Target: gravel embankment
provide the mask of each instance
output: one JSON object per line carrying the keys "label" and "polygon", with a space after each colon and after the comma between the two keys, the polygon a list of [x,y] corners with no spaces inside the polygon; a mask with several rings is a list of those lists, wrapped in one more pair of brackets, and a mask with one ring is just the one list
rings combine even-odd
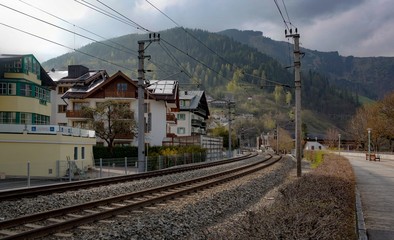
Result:
{"label": "gravel embankment", "polygon": [[[76,191],[72,191],[43,196],[39,196],[35,198],[25,198],[18,200],[6,201],[0,202],[0,220],[4,220],[20,216],[74,205],[118,195],[125,194],[129,192],[133,192],[149,188],[157,187],[204,176],[227,170],[245,164],[245,161],[241,161],[234,163],[203,169],[176,174],[129,182],[121,183]],[[249,163],[255,162],[261,160],[261,158],[252,158],[254,159],[245,160]]]}
{"label": "gravel embankment", "polygon": [[[67,231],[73,233],[73,239],[206,239],[213,236],[215,231],[220,232],[221,224],[227,222],[239,214],[243,214],[256,204],[262,201],[267,193],[283,182],[290,171],[295,165],[294,161],[287,157],[273,166],[259,172],[205,191],[197,193],[152,209],[126,214],[122,217],[111,218],[109,222],[92,224],[92,230],[82,230],[78,229]],[[14,217],[95,200],[108,197],[113,195],[136,191],[146,188],[155,187],[222,171],[242,163],[235,163],[229,165],[194,171],[190,172],[127,183],[124,183],[78,191],[42,196],[32,199],[23,199],[16,201],[8,201],[0,202],[0,218],[7,219]],[[52,236],[47,239],[58,239]]]}
{"label": "gravel embankment", "polygon": [[111,223],[100,223],[94,224],[94,229],[90,230],[82,230],[73,231],[73,237],[76,239],[208,239],[208,236],[212,236],[209,227],[225,221],[235,215],[241,213],[260,201],[265,195],[270,190],[284,181],[289,172],[294,166],[294,161],[287,158],[281,161],[277,164],[267,169],[254,174],[219,186],[206,191],[197,193],[168,203],[164,206],[160,206],[153,210],[146,210],[142,213],[131,213],[125,218],[113,218]]}

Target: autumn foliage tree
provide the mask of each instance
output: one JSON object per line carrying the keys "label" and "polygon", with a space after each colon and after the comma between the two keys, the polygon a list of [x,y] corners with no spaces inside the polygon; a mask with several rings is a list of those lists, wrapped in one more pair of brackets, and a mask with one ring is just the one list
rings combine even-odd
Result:
{"label": "autumn foliage tree", "polygon": [[388,148],[392,151],[392,141],[394,138],[394,129],[393,125],[394,117],[394,93],[391,93],[382,100],[372,104],[365,105],[358,109],[354,117],[349,122],[348,130],[353,139],[360,145],[364,145],[365,149],[367,146],[368,136],[367,129],[370,128],[371,130],[371,136],[370,140],[372,149],[377,150],[381,150],[381,148]]}
{"label": "autumn foliage tree", "polygon": [[102,139],[106,142],[111,153],[113,149],[115,139],[120,136],[129,136],[132,138],[136,133],[136,123],[134,118],[134,114],[130,107],[128,103],[122,103],[111,100],[97,104],[96,108],[89,107],[85,107],[82,109],[84,117],[88,118],[88,124],[91,129],[95,130],[97,136]]}

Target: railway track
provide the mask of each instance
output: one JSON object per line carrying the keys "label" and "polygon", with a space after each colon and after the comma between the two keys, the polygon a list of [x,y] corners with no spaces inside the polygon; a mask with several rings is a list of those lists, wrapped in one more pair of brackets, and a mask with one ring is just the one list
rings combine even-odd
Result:
{"label": "railway track", "polygon": [[164,202],[170,199],[174,199],[184,195],[194,193],[255,172],[265,168],[279,161],[281,157],[274,158],[271,156],[261,161],[233,169],[202,177],[178,183],[131,193],[73,206],[16,218],[0,222],[0,239],[32,239],[54,234],[58,234],[63,231],[101,220],[106,219],[140,209]]}
{"label": "railway track", "polygon": [[114,184],[122,182],[132,181],[144,179],[177,173],[194,170],[216,166],[235,162],[240,161],[257,156],[257,153],[249,153],[249,154],[229,159],[218,161],[204,163],[172,168],[137,174],[117,176],[115,177],[86,180],[77,181],[69,183],[64,183],[42,186],[26,188],[22,188],[11,190],[0,191],[0,201],[24,198],[25,197],[34,197],[40,195],[46,195],[54,193],[70,191],[106,185]]}

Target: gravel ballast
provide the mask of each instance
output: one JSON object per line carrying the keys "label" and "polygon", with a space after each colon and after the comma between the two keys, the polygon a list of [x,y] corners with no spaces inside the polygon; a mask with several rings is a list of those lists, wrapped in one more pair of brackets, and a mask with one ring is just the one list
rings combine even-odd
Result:
{"label": "gravel ballast", "polygon": [[[290,157],[286,157],[274,165],[258,172],[204,191],[200,192],[169,202],[151,209],[145,209],[141,212],[124,213],[125,216],[112,218],[107,221],[91,224],[92,229],[84,230],[77,229],[68,231],[73,234],[73,239],[202,239],[215,239],[215,233],[221,232],[220,228],[225,228],[228,220],[239,214],[244,214],[252,207],[263,199],[267,193],[283,182],[291,169],[294,169],[295,163]],[[7,219],[36,212],[43,211],[90,201],[128,192],[136,191],[150,187],[155,187],[201,176],[227,169],[231,166],[218,167],[144,180],[107,186],[72,192],[60,193],[29,199],[22,199],[18,201],[8,201],[0,202],[0,208],[2,212],[0,218]],[[54,236],[48,236],[47,239],[58,239]]]}

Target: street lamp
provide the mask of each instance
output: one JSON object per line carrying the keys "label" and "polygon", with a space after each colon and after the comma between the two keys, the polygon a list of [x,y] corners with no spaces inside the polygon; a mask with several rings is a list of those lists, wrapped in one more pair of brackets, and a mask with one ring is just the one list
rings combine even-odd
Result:
{"label": "street lamp", "polygon": [[367,128],[368,134],[368,157],[370,161],[370,136],[372,128],[371,130],[371,128]]}
{"label": "street lamp", "polygon": [[341,140],[341,134],[338,134],[339,141],[338,146],[338,150],[340,156],[340,152]]}

